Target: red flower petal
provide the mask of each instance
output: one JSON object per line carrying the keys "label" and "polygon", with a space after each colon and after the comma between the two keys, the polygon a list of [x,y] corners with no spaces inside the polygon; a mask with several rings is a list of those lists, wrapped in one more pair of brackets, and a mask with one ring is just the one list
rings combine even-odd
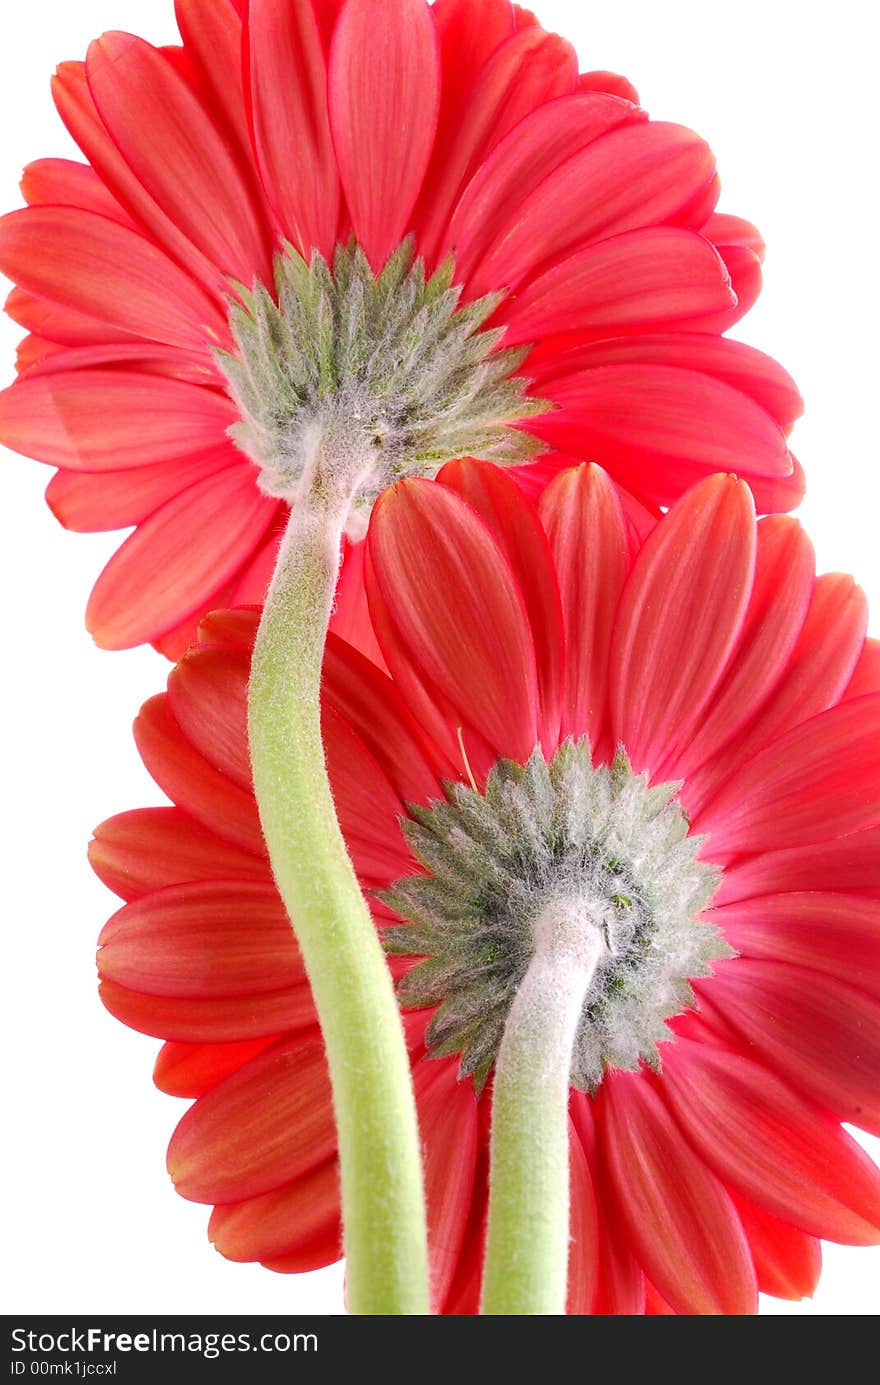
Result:
{"label": "red flower petal", "polygon": [[880,998],[880,900],[853,894],[807,891],[771,895],[713,909],[712,920],[734,948],[745,956],[803,966],[832,975]]}
{"label": "red flower petal", "polygon": [[[540,188],[544,179],[595,140],[624,123],[645,120],[644,113],[634,111],[631,105],[612,96],[588,91],[541,106],[507,135],[472,177],[455,210],[440,254],[454,254],[458,279],[466,283],[493,243],[511,227],[511,207],[520,205],[522,198]],[[478,290],[468,287],[467,297],[479,297]],[[504,280],[492,286],[496,292],[508,281]]]}
{"label": "red flower petal", "polygon": [[[450,52],[443,49],[444,35],[438,26],[444,70],[441,110],[433,157],[425,181],[417,217],[419,248],[431,264],[436,258],[436,251],[465,183],[501,140],[523,119],[542,104],[574,91],[577,74],[577,58],[569,43],[536,27],[513,34],[492,52],[465,92],[456,68],[474,63],[474,50]],[[449,72],[454,73],[451,94],[446,79]],[[488,37],[477,40],[482,50]]]}
{"label": "red flower petal", "polygon": [[131,344],[132,338],[121,331],[115,331],[100,321],[26,292],[16,287],[9,294],[4,305],[7,315],[35,336],[24,339],[17,348],[16,370],[20,376],[30,371],[50,356],[58,356],[62,346],[80,347],[90,346],[106,353],[109,342]]}
{"label": "red flower petal", "polygon": [[480,516],[500,545],[516,578],[528,611],[537,664],[540,728],[545,754],[551,755],[558,745],[564,673],[565,645],[562,604],[550,546],[537,514],[513,479],[498,467],[468,459],[447,463],[437,479],[461,495]]}
{"label": "red flower petal", "polygon": [[880,1135],[880,1014],[876,1000],[831,976],[803,968],[739,957],[733,964],[720,964],[712,980],[695,984],[758,1054],[797,1088],[844,1120]]}
{"label": "red flower petal", "polygon": [[316,1168],[335,1154],[336,1142],[330,1089],[322,1043],[318,1039],[306,1043],[298,1037],[286,1040],[250,1062],[198,1100],[179,1123],[168,1148],[168,1169],[180,1194],[196,1202],[234,1203],[274,1190]]}
{"label": "red flower petal", "polygon": [[185,738],[171,713],[166,695],[159,695],[146,702],[134,724],[135,740],[147,770],[166,794],[192,817],[224,840],[231,841],[236,847],[259,856],[264,853],[263,839],[254,798],[206,762]]}
{"label": "red flower petal", "polygon": [[847,686],[841,700],[848,700],[880,691],[880,640],[870,638],[865,640],[863,647],[850,681]]}
{"label": "red flower petal", "polygon": [[413,861],[399,825],[404,813],[404,806],[380,764],[344,719],[326,703],[322,710],[322,728],[327,766],[340,826],[356,870],[363,885],[382,888],[413,871]]}
{"label": "red flower petal", "polygon": [[472,1197],[464,1236],[454,1278],[442,1311],[445,1316],[478,1315],[479,1308],[488,1201],[488,1158],[489,1140],[488,1119],[485,1114],[486,1104],[485,1099],[478,1117],[480,1128]]}
{"label": "red flower petal", "polygon": [[334,1157],[280,1188],[258,1197],[215,1209],[209,1221],[209,1238],[221,1254],[231,1261],[245,1262],[284,1259],[286,1272],[306,1272],[334,1262],[342,1256],[338,1161]]}
{"label": "red flower petal", "polygon": [[73,138],[114,196],[132,217],[172,258],[221,301],[227,288],[221,271],[183,232],[174,218],[163,211],[125,161],[98,113],[86,76],[85,64],[68,62],[60,65],[52,82],[52,92],[60,115]]}
{"label": "red flower petal", "polygon": [[155,375],[128,370],[94,369],[47,374],[23,379],[0,394],[0,441],[11,449],[54,465],[89,471],[117,470],[193,456],[216,448],[237,416],[230,400],[219,392]]}
{"label": "red flower petal", "polygon": [[[257,491],[250,466],[238,464],[190,486],[142,523],[110,560],[95,585],[87,607],[86,624],[96,642],[104,648],[126,648],[158,636],[204,606],[217,587],[234,574],[259,543],[274,518],[277,505]],[[180,533],[188,534],[188,543],[181,547]]]}
{"label": "red flower petal", "polygon": [[560,738],[587,736],[595,750],[605,729],[607,710],[607,670],[612,628],[629,563],[627,539],[623,514],[615,488],[599,467],[592,465],[562,472],[545,490],[540,500],[540,514],[550,542],[559,583],[566,628],[565,694]]}
{"label": "red flower petal", "polygon": [[151,996],[211,999],[248,995],[257,996],[305,984],[305,972],[285,909],[273,884],[222,880],[173,885],[124,906],[109,920],[100,936],[99,969],[102,978]]}
{"label": "red flower petal", "polygon": [[515,32],[513,8],[509,0],[483,0],[479,7],[474,6],[473,0],[435,0],[432,10],[444,63],[444,94],[447,86],[458,87],[459,100],[483,64],[503,41]]}
{"label": "red flower petal", "polygon": [[538,345],[528,356],[528,375],[535,380],[538,392],[545,381],[586,369],[634,363],[665,366],[709,375],[754,400],[783,428],[787,428],[803,413],[803,401],[791,376],[774,360],[744,343],[702,332],[682,332],[676,331],[581,342],[563,349],[558,338]]}
{"label": "red flower petal", "polygon": [[664,1049],[662,1091],[690,1141],[717,1174],[759,1205],[811,1235],[848,1244],[880,1243],[880,1173],[865,1153],[834,1120],[803,1099],[764,1066],[734,1054],[680,1037]]}
{"label": "red flower petal", "polygon": [[599,91],[608,93],[638,105],[639,99],[637,90],[628,79],[619,74],[605,70],[595,70],[579,74],[579,89],[585,91]]}
{"label": "red flower petal", "polygon": [[645,542],[622,595],[609,661],[613,737],[624,745],[636,769],[655,769],[692,735],[721,676],[741,628],[752,585],[756,545],[753,502],[747,486],[731,477],[717,476],[704,481],[678,502]]}
{"label": "red flower petal", "polygon": [[783,432],[764,410],[745,395],[711,376],[684,369],[633,363],[591,369],[554,382],[548,392],[558,409],[524,421],[520,426],[553,447],[577,455],[588,454],[642,498],[664,505],[674,501],[682,490],[710,472],[741,473],[746,476],[788,476],[793,466]]}
{"label": "red flower petal", "polygon": [[795,509],[803,500],[805,492],[805,477],[803,469],[796,457],[789,453],[792,469],[788,476],[767,477],[744,472],[753,491],[757,510],[760,514],[785,513]]}
{"label": "red flower petal", "polygon": [[[450,765],[462,764],[462,774],[466,773],[458,731],[467,736],[467,744],[472,746],[477,734],[468,726],[464,717],[430,682],[417,666],[400,636],[377,578],[368,543],[364,543],[363,573],[370,619],[379,647],[383,665],[387,667],[406,704],[426,734],[438,746],[438,755]],[[487,771],[496,758],[482,737],[478,739],[488,758]]]}
{"label": "red flower petal", "polygon": [[330,258],[336,245],[340,206],[340,188],[330,130],[327,99],[327,71],[323,42],[311,0],[293,0],[281,6],[273,0],[250,0],[247,17],[245,66],[253,132],[253,145],[262,179],[284,234],[309,261],[313,248]]}
{"label": "red flower petal", "polygon": [[196,648],[183,657],[168,678],[169,707],[184,735],[209,763],[246,791],[253,789],[247,731],[247,695],[249,672],[249,660],[246,655],[225,650]]}
{"label": "red flower petal", "polygon": [[250,655],[253,649],[261,615],[259,608],[226,610],[214,610],[205,615],[199,625],[199,640],[203,645],[217,646],[245,652]]}
{"label": "red flower petal", "polygon": [[128,902],[169,885],[190,881],[227,880],[248,880],[270,884],[272,878],[268,862],[225,841],[177,808],[157,807],[124,812],[109,819],[96,828],[89,846],[89,862],[103,883]]}
{"label": "red flower petal", "polygon": [[876,790],[880,768],[880,695],[872,695],[833,708],[795,727],[752,758],[730,776],[693,825],[697,832],[711,834],[711,857],[721,863],[740,852],[751,853],[783,849],[851,833],[880,823],[880,797]]}
{"label": "red flower petal", "polygon": [[296,1034],[299,1040],[318,1035],[317,1016],[309,987],[305,984],[256,996],[249,995],[218,998],[162,997],[136,991],[109,980],[102,980],[99,989],[100,999],[109,1012],[128,1027],[154,1037],[196,1045],[225,1043],[274,1036]]}
{"label": "red flower petal", "polygon": [[66,528],[79,532],[98,532],[139,524],[180,492],[206,477],[214,475],[230,464],[230,450],[225,447],[191,459],[130,468],[122,471],[86,472],[59,470],[51,480],[45,493],[47,503],[58,521]]}
{"label": "red flower petal", "polygon": [[749,898],[788,891],[861,890],[880,891],[880,828],[869,829],[822,843],[809,843],[786,850],[767,852],[738,862],[725,870],[715,903],[721,905]]}
{"label": "red flower petal", "polygon": [[22,194],[29,206],[74,207],[101,215],[128,227],[132,226],[131,220],[125,211],[104,185],[93,169],[87,165],[63,158],[45,158],[34,161],[25,167],[20,185]]}
{"label": "red flower petal", "polygon": [[594,1312],[599,1276],[599,1236],[596,1203],[588,1160],[574,1123],[569,1121],[570,1239],[568,1275],[568,1292],[566,1310],[567,1315],[590,1315]]}
{"label": "red flower petal", "polygon": [[707,220],[701,228],[703,234],[715,244],[727,248],[738,248],[750,250],[759,261],[763,261],[766,248],[763,238],[757,228],[751,223],[740,217],[725,213],[714,212]]}
{"label": "red flower petal", "polygon": [[439,103],[439,64],[436,37],[429,8],[420,0],[385,0],[379,11],[371,0],[348,0],[335,30],[328,70],[330,118],[340,175],[353,222],[355,236],[376,271],[404,237],[428,165],[437,123]]}
{"label": "red flower petal", "polygon": [[447,488],[422,481],[401,482],[384,493],[375,507],[367,542],[379,585],[401,639],[415,662],[499,753],[525,761],[539,740],[536,657],[525,604],[511,569],[488,529],[471,509]]}
{"label": "red flower petal", "polygon": [[169,1095],[190,1098],[199,1097],[278,1040],[278,1034],[255,1039],[226,1043],[192,1044],[169,1041],[164,1044],[157,1057],[153,1072],[153,1080],[158,1089]]}
{"label": "red flower petal", "polygon": [[[160,52],[139,38],[119,32],[108,32],[90,46],[86,66],[88,84],[97,109],[119,151],[150,197],[220,271],[250,286],[256,274],[265,284],[272,281],[266,234],[253,203],[250,190],[227,145],[199,101]],[[150,139],[142,137],[145,128],[150,130]]]}
{"label": "red flower petal", "polygon": [[235,0],[175,0],[175,14],[187,56],[192,66],[193,76],[204,92],[206,104],[218,122],[224,124],[240,163],[251,160],[251,148],[242,87],[242,20]]}
{"label": "red flower petal", "polygon": [[516,215],[471,273],[467,271],[471,294],[478,295],[506,287],[516,289],[527,277],[583,244],[655,224],[677,224],[697,227],[690,213],[691,203],[714,179],[714,159],[707,145],[685,127],[660,123],[641,123],[614,130],[597,140],[547,176],[532,194],[516,200]]}
{"label": "red flower petal", "polygon": [[815,565],[813,547],[798,522],[780,515],[762,519],[757,526],[757,552],[754,584],[735,653],[695,731],[678,750],[670,767],[672,778],[685,778],[739,733],[783,675],[801,633],[813,593]]}
{"label": "red flower petal", "polygon": [[646,1280],[645,1287],[646,1293],[645,1314],[654,1316],[661,1315],[676,1315],[674,1311],[650,1282]]}
{"label": "red flower petal", "polygon": [[687,802],[693,817],[723,782],[755,753],[786,732],[833,705],[842,695],[863,644],[867,616],[866,597],[849,576],[829,573],[816,579],[807,616],[783,676],[765,690],[770,695],[755,708],[750,723],[740,729],[736,740],[697,771],[691,773],[686,786]]}
{"label": "red flower petal", "polygon": [[820,1241],[797,1230],[736,1193],[732,1192],[732,1198],[747,1237],[756,1271],[760,1291],[786,1300],[800,1300],[813,1295],[818,1283],[822,1261]]}
{"label": "red flower petal", "polygon": [[343,641],[332,635],[328,636],[323,667],[323,697],[339,716],[343,718],[380,765],[402,801],[424,802],[441,796],[441,787],[431,751],[417,723],[410,713],[391,679]]}
{"label": "red flower petal", "polygon": [[725,1189],[683,1138],[662,1101],[643,1075],[620,1074],[605,1078],[599,1093],[598,1122],[604,1159],[609,1172],[617,1214],[650,1278],[676,1313],[702,1315],[742,1315],[757,1312],[757,1291],[751,1259],[738,1216]]}
{"label": "red flower petal", "polygon": [[472,1084],[458,1081],[455,1063],[448,1061],[422,1061],[415,1066],[413,1073],[420,1128],[424,1142],[425,1188],[428,1222],[431,1297],[435,1312],[440,1312],[449,1290],[459,1258],[470,1208],[475,1173],[477,1141],[477,1106]]}
{"label": "red flower petal", "polygon": [[336,605],[330,620],[330,630],[384,671],[387,670],[370,617],[365,580],[366,546],[363,542],[347,543],[336,590]]}
{"label": "red flower petal", "polygon": [[599,1277],[593,1310],[596,1315],[643,1315],[646,1310],[646,1282],[641,1268],[635,1260],[630,1244],[613,1217],[611,1193],[597,1146],[597,1134],[593,1100],[573,1091],[570,1096],[570,1116],[589,1165],[594,1194],[597,1229],[599,1264]]}
{"label": "red flower petal", "polygon": [[196,351],[208,357],[210,343],[225,344],[228,334],[226,322],[209,297],[153,243],[117,222],[75,207],[31,207],[7,214],[0,222],[0,270],[28,291],[105,322],[113,329]]}
{"label": "red flower petal", "polygon": [[709,242],[693,232],[674,226],[645,227],[587,246],[540,275],[503,306],[498,318],[507,325],[504,346],[534,341],[556,332],[588,332],[598,337],[629,331],[643,332],[666,327],[678,320],[720,310],[734,299],[725,265]]}

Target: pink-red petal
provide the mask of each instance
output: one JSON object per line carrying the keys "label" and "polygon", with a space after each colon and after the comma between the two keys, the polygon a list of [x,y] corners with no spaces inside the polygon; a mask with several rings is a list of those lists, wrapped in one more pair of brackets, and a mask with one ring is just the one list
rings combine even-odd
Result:
{"label": "pink-red petal", "polygon": [[199,1097],[278,1040],[279,1035],[270,1035],[254,1039],[224,1043],[196,1044],[168,1041],[162,1046],[154,1065],[153,1080],[158,1089],[169,1095],[188,1098]]}
{"label": "pink-red petal", "polygon": [[209,1238],[219,1252],[230,1260],[240,1262],[285,1260],[285,1272],[307,1272],[338,1260],[342,1253],[338,1162],[334,1157],[278,1189],[245,1201],[215,1208],[209,1223]]}
{"label": "pink-red petal", "polygon": [[247,733],[247,692],[249,672],[249,660],[246,655],[218,649],[195,648],[180,660],[168,679],[169,704],[173,715],[190,743],[217,769],[246,791],[252,788],[252,780]]}
{"label": "pink-red petal", "polygon": [[309,261],[314,248],[329,258],[335,247],[340,208],[340,189],[330,129],[327,93],[327,71],[323,40],[312,0],[290,0],[281,6],[273,0],[249,0],[245,59],[254,148],[263,183],[283,233]]}
{"label": "pink-red petal", "polygon": [[230,1203],[267,1193],[315,1169],[335,1154],[336,1140],[329,1080],[321,1040],[304,1041],[297,1036],[260,1055],[203,1096],[180,1121],[169,1146],[167,1165],[179,1193],[192,1201]]}
{"label": "pink-red petal", "polygon": [[7,214],[0,222],[0,270],[24,289],[106,323],[113,330],[126,332],[173,346],[193,349],[207,356],[211,346],[224,344],[228,335],[225,320],[211,299],[153,243],[116,221],[76,207],[30,207]]}
{"label": "pink-red petal", "polygon": [[379,9],[371,0],[348,0],[336,26],[330,55],[328,80],[330,120],[341,180],[352,219],[355,236],[375,270],[379,270],[410,228],[410,218],[430,159],[439,111],[439,57],[432,17],[423,0],[385,0]]}
{"label": "pink-red petal", "polygon": [[134,725],[135,742],[148,771],[163,791],[181,808],[205,827],[240,849],[258,856],[265,852],[255,799],[204,760],[185,737],[170,711],[167,695],[161,694],[145,702]]}
{"label": "pink-red petal", "polygon": [[532,194],[519,199],[505,229],[469,275],[471,292],[477,295],[504,288],[517,289],[524,280],[585,244],[655,224],[683,225],[698,229],[691,207],[714,182],[714,159],[707,145],[685,127],[660,123],[639,123],[613,130],[595,141],[544,178]]}
{"label": "pink-red petal", "polygon": [[722,863],[738,854],[780,850],[844,835],[880,824],[880,794],[877,789],[880,766],[880,695],[875,694],[836,706],[794,727],[735,771],[694,821],[695,831],[710,834],[712,858]]}
{"label": "pink-red petal", "polygon": [[726,1190],[682,1136],[666,1107],[643,1075],[618,1074],[605,1079],[600,1090],[598,1120],[604,1163],[608,1170],[616,1213],[651,1281],[676,1313],[695,1315],[743,1315],[757,1312],[757,1290],[751,1258],[738,1216]]}
{"label": "pink-red petal", "polygon": [[534,646],[523,596],[495,539],[473,510],[447,487],[411,480],[386,491],[375,508],[367,542],[378,582],[397,629],[397,637],[424,673],[500,754],[526,760],[539,740],[537,675]]}
{"label": "pink-red petal", "polygon": [[732,1197],[749,1243],[760,1291],[784,1299],[797,1301],[813,1295],[817,1286],[822,1264],[821,1243],[817,1238],[807,1235],[732,1191]]}
{"label": "pink-red petal", "polygon": [[472,1084],[458,1081],[454,1062],[422,1060],[414,1069],[414,1085],[425,1160],[425,1190],[428,1220],[431,1301],[436,1312],[440,1312],[449,1291],[460,1254],[470,1208],[475,1174],[478,1131],[477,1106]]}
{"label": "pink-red petal", "polygon": [[45,492],[46,501],[56,518],[64,527],[77,532],[98,532],[137,525],[178,494],[197,482],[222,470],[230,461],[229,449],[224,447],[190,459],[161,463],[118,471],[86,472],[61,469],[53,477]]}
{"label": "pink-red petal", "polygon": [[782,676],[772,685],[768,684],[748,723],[740,727],[737,738],[687,778],[687,802],[694,816],[732,773],[736,773],[748,759],[779,736],[833,705],[843,695],[863,644],[868,612],[864,592],[845,574],[825,574],[815,581],[807,615]]}
{"label": "pink-red petal", "polygon": [[251,190],[223,136],[194,93],[158,50],[131,34],[107,32],[90,46],[86,64],[88,85],[99,114],[120,153],[149,196],[202,253],[217,265],[220,272],[250,286],[255,276],[270,284],[271,266],[266,233],[253,202]]}
{"label": "pink-red petal", "polygon": [[697,371],[633,361],[579,372],[548,384],[545,391],[558,408],[524,421],[521,426],[553,448],[599,462],[628,488],[647,501],[667,505],[707,473],[730,472],[747,477],[790,477],[793,465],[783,430],[754,400],[709,375]]}
{"label": "pink-red petal", "polygon": [[713,921],[733,947],[745,956],[803,966],[832,975],[875,996],[880,1004],[880,900],[853,893],[838,893],[816,890],[769,895],[716,908],[713,912]]}
{"label": "pink-red petal", "polygon": [[678,227],[663,226],[642,228],[588,245],[541,274],[504,305],[497,318],[506,325],[505,345],[530,343],[557,332],[585,332],[597,337],[662,329],[678,320],[715,312],[730,304],[734,297],[725,265],[711,244],[696,233]]}
{"label": "pink-red petal", "polygon": [[536,657],[541,737],[545,753],[551,755],[558,744],[565,661],[565,639],[562,604],[550,545],[537,513],[509,473],[495,466],[470,459],[464,459],[446,464],[437,479],[458,493],[480,516],[500,545],[516,578],[527,608]]}
{"label": "pink-red petal", "polygon": [[796,1094],[788,1084],[764,1066],[739,1055],[680,1037],[664,1049],[662,1092],[691,1143],[725,1183],[730,1184],[760,1206],[811,1235],[850,1244],[880,1243],[880,1173],[865,1153],[834,1119]]}
{"label": "pink-red petal", "polygon": [[170,886],[123,906],[106,924],[100,936],[98,965],[101,977],[150,996],[220,999],[230,996],[260,995],[304,984],[305,972],[287,914],[274,884],[213,879]]}
{"label": "pink-red petal", "polygon": [[174,806],[131,810],[112,817],[98,826],[89,845],[89,862],[102,882],[127,902],[169,885],[192,881],[225,880],[248,880],[268,884],[272,881],[268,862],[224,840]]}
{"label": "pink-red petal", "polygon": [[689,492],[656,527],[639,554],[621,599],[610,656],[610,689],[613,735],[626,749],[636,769],[654,770],[689,738],[697,726],[722,673],[739,634],[752,587],[756,542],[753,501],[747,486],[731,476],[709,478]]}
{"label": "pink-red petal", "polygon": [[727,743],[732,742],[783,675],[803,626],[813,593],[815,560],[812,545],[798,522],[785,516],[771,516],[760,521],[757,528],[757,551],[754,583],[735,653],[694,733],[679,748],[669,769],[673,778],[685,778]]}
{"label": "pink-red petal", "polygon": [[696,982],[697,987],[759,1056],[802,1092],[843,1120],[880,1135],[880,1008],[874,998],[829,975],[796,966],[741,957],[719,966],[712,980]]}
{"label": "pink-red petal", "polygon": [[0,394],[0,441],[13,450],[51,464],[86,471],[112,471],[195,456],[216,448],[237,416],[230,400],[218,391],[135,370],[97,368],[44,374],[20,380]]}
{"label": "pink-red petal", "polygon": [[605,473],[594,464],[562,472],[542,493],[539,512],[550,542],[559,585],[565,621],[566,650],[565,683],[561,737],[587,735],[594,749],[599,743],[606,725],[608,655],[618,603],[629,566],[629,554],[624,517],[617,492]]}
{"label": "pink-red petal", "polygon": [[199,481],[165,504],[139,526],[114,555],[98,579],[88,603],[86,621],[95,641],[104,648],[127,648],[157,637],[203,607],[221,584],[233,576],[260,543],[275,516],[276,504],[262,495],[255,486],[251,467],[240,463]]}

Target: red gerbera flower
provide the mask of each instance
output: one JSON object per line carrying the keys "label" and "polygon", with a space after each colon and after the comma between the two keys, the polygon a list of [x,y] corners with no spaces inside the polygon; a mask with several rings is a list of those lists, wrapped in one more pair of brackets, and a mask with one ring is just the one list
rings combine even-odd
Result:
{"label": "red gerbera flower", "polygon": [[[579,74],[574,50],[509,0],[250,0],[176,0],[182,47],[158,49],[127,33],[107,33],[91,46],[85,63],[62,63],[53,86],[59,111],[90,166],[49,158],[28,167],[22,185],[28,208],[9,214],[0,228],[0,268],[16,282],[7,309],[30,333],[21,347],[18,382],[0,397],[0,436],[7,445],[59,468],[46,497],[61,523],[80,531],[135,527],[94,587],[86,620],[98,643],[111,648],[152,641],[170,655],[182,652],[208,608],[263,599],[285,508],[257,488],[257,472],[226,435],[239,416],[215,351],[230,346],[229,303],[235,285],[273,285],[274,258],[295,251],[309,259],[355,241],[376,272],[409,235],[429,274],[451,255],[463,305],[493,294],[491,327],[506,329],[503,348],[535,346],[516,379],[553,408],[527,423],[542,445],[598,461],[651,504],[666,504],[707,470],[741,469],[764,510],[789,509],[801,495],[801,479],[784,438],[801,405],[790,378],[765,356],[719,335],[753,302],[759,288],[761,241],[749,224],[714,211],[719,185],[707,144],[679,125],[649,122],[626,81],[601,73]],[[524,426],[531,402],[499,421]]]}
{"label": "red gerbera flower", "polygon": [[[880,656],[865,634],[865,599],[848,576],[815,576],[812,549],[796,520],[777,516],[756,522],[749,489],[729,475],[701,481],[640,539],[616,487],[596,465],[562,472],[533,507],[503,470],[470,462],[447,465],[436,484],[405,480],[379,500],[367,539],[367,584],[373,625],[391,677],[336,637],[327,644],[323,733],[342,829],[401,983],[425,1152],[435,1307],[446,1314],[475,1312],[487,1192],[487,1092],[499,1025],[528,945],[523,926],[535,897],[585,876],[605,909],[610,954],[583,1011],[571,1072],[571,1313],[753,1313],[758,1289],[791,1299],[812,1293],[820,1267],[819,1237],[856,1245],[880,1242],[880,1174],[840,1122],[880,1133]],[[183,1196],[215,1205],[209,1235],[225,1256],[289,1272],[316,1267],[340,1254],[335,1134],[321,1041],[297,948],[269,872],[251,788],[245,729],[246,688],[256,613],[212,614],[162,694],[146,704],[135,727],[142,759],[175,806],[124,813],[98,828],[91,859],[102,880],[128,901],[103,930],[99,960],[104,1004],[129,1026],[166,1039],[154,1076],[162,1090],[196,1099],[172,1138],[168,1166]],[[712,909],[703,908],[709,870],[718,872]]]}

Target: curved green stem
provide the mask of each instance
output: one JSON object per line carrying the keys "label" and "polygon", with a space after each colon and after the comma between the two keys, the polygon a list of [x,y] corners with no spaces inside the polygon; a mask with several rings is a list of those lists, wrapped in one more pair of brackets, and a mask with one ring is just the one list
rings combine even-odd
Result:
{"label": "curved green stem", "polygon": [[275,878],[292,921],[312,987],[326,1047],[338,1131],[349,1308],[355,1314],[424,1314],[428,1312],[426,1235],[419,1140],[408,1057],[391,977],[370,915],[360,891],[337,820],[327,775],[321,734],[319,700],[322,659],[338,571],[339,547],[349,497],[326,493],[317,482],[295,503],[261,622],[254,653],[249,694],[249,731],[255,790]]}
{"label": "curved green stem", "polygon": [[580,903],[561,901],[547,908],[534,926],[535,952],[511,1006],[494,1074],[491,1138],[489,1212],[481,1312],[487,1315],[552,1315],[565,1313],[569,1243],[569,1082],[574,1041],[587,990],[605,946],[603,934],[586,920]]}

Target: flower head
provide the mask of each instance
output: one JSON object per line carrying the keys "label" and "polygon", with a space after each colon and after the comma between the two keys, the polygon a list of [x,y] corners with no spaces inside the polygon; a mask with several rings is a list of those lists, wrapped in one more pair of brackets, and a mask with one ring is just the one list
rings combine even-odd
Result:
{"label": "flower head", "polygon": [[[332,635],[325,658],[323,723],[328,764],[341,824],[401,989],[425,1150],[435,1305],[447,1314],[476,1311],[485,1214],[493,1026],[528,944],[536,900],[585,898],[609,952],[582,1014],[570,1102],[572,1208],[569,1312],[751,1313],[758,1289],[794,1299],[812,1292],[820,1266],[819,1237],[857,1245],[880,1241],[880,1173],[840,1123],[880,1132],[880,855],[880,660],[865,633],[864,598],[847,576],[815,577],[812,549],[796,521],[779,515],[756,522],[749,488],[729,475],[701,481],[655,523],[594,465],[561,472],[533,507],[507,473],[485,463],[453,462],[433,482],[402,480],[377,502],[364,549],[371,620],[384,668]],[[256,612],[212,614],[163,694],[144,706],[135,731],[143,760],[175,806],[123,814],[98,828],[91,856],[100,876],[128,902],[105,927],[99,959],[104,1004],[125,1023],[166,1040],[154,1076],[164,1090],[196,1099],[172,1138],[168,1165],[182,1195],[214,1205],[210,1235],[224,1255],[289,1271],[314,1267],[339,1254],[335,1133],[322,1047],[302,965],[269,871],[250,785],[245,728],[246,687]]]}
{"label": "flower head", "polygon": [[[648,121],[628,83],[604,73],[580,74],[573,49],[508,0],[346,0],[177,0],[182,46],[158,49],[127,33],[107,33],[93,43],[84,63],[62,63],[53,86],[60,113],[89,163],[42,159],[25,170],[26,208],[7,215],[0,228],[0,268],[16,282],[7,310],[30,332],[21,347],[18,382],[0,397],[0,437],[7,445],[59,468],[46,497],[62,524],[84,530],[135,527],[98,580],[86,616],[96,640],[111,648],[152,640],[172,656],[186,648],[207,608],[262,600],[283,524],[279,462],[289,491],[299,472],[284,472],[291,393],[298,395],[308,346],[319,340],[338,364],[345,332],[304,339],[310,320],[285,311],[284,286],[322,283],[336,326],[358,324],[357,293],[369,296],[411,245],[413,274],[453,295],[435,321],[445,348],[431,357],[406,352],[421,319],[391,314],[400,335],[362,341],[352,374],[371,446],[387,444],[364,503],[390,475],[459,453],[515,458],[538,447],[597,461],[654,507],[668,503],[707,471],[742,468],[763,511],[790,508],[802,491],[785,438],[801,404],[788,375],[760,353],[720,336],[753,301],[759,287],[761,240],[748,224],[715,210],[719,184],[709,147],[681,125]],[[314,417],[299,398],[296,437],[315,446]],[[459,404],[447,418],[434,387],[451,381]],[[388,392],[383,367],[418,366]],[[560,463],[549,451],[532,478],[539,487]],[[266,471],[269,484],[230,439],[230,431]],[[441,429],[410,428],[412,409]]]}

